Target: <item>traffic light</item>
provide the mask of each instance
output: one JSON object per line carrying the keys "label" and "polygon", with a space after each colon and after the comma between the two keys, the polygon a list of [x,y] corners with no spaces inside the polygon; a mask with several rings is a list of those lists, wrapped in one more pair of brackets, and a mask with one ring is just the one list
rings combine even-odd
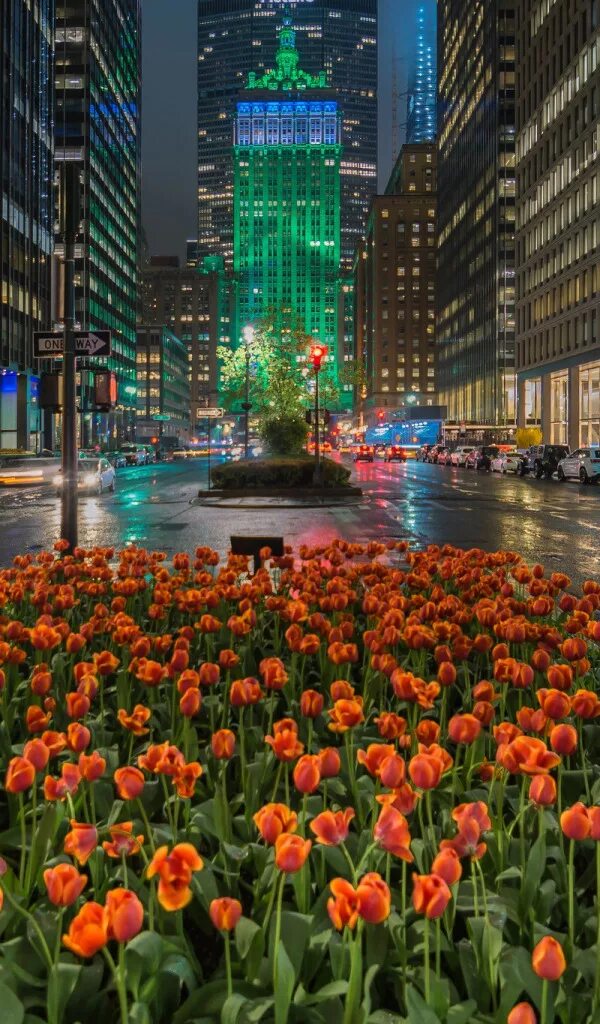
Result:
{"label": "traffic light", "polygon": [[310,350],[310,359],[315,370],[316,371],[320,370],[322,360],[326,355],[328,350],[326,346],[318,344],[312,344]]}
{"label": "traffic light", "polygon": [[102,371],[94,374],[94,405],[99,409],[103,411],[109,411],[117,405],[117,380],[116,373],[112,371]]}
{"label": "traffic light", "polygon": [[323,415],[323,421],[326,426],[329,424],[331,417],[329,410],[325,409]]}
{"label": "traffic light", "polygon": [[48,409],[54,412],[59,412],[62,410],[63,398],[63,381],[62,374],[54,373],[43,373],[40,380],[39,403],[41,409]]}
{"label": "traffic light", "polygon": [[381,410],[380,410],[377,415],[380,422],[381,422],[384,420],[385,416],[385,412]]}

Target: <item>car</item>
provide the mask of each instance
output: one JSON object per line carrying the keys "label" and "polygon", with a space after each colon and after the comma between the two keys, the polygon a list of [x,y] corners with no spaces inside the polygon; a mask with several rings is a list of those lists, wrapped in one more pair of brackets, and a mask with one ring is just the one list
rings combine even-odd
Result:
{"label": "car", "polygon": [[519,469],[519,475],[524,476],[531,473],[536,479],[551,478],[557,470],[559,462],[569,455],[570,451],[568,445],[556,444],[541,444],[543,445],[532,446],[528,449]]}
{"label": "car", "polygon": [[437,464],[440,460],[440,456],[444,453],[448,453],[449,449],[447,446],[439,444],[432,447],[429,451],[427,455],[426,461],[433,464]]}
{"label": "car", "polygon": [[[319,447],[321,454],[330,454],[333,450],[331,443],[327,441],[320,441]],[[314,441],[310,441],[307,445],[307,452],[310,454],[314,454],[316,445]]]}
{"label": "car", "polygon": [[450,465],[464,468],[467,456],[473,451],[473,446],[459,446],[451,453],[450,460]]}
{"label": "car", "polygon": [[352,457],[354,462],[364,461],[372,463],[374,462],[374,450],[373,446],[366,444],[360,444],[354,448]]}
{"label": "car", "polygon": [[593,483],[597,484],[600,478],[600,447],[579,448],[558,462],[557,474],[559,481],[563,482],[568,479],[577,479],[583,484]]}
{"label": "car", "polygon": [[16,457],[8,456],[0,458],[0,486],[4,487],[42,485],[50,484],[61,465],[60,457],[49,456],[35,457],[36,456]]}
{"label": "car", "polygon": [[148,444],[144,443],[140,446],[146,450],[147,456],[146,462],[149,464],[156,463],[157,459],[157,455],[156,448],[154,444]]}
{"label": "car", "polygon": [[374,445],[374,455],[376,458],[380,458],[384,459],[387,447],[384,443],[379,443]]}
{"label": "car", "polygon": [[388,463],[394,461],[399,461],[405,463],[407,460],[407,454],[405,449],[396,445],[391,445],[386,448],[384,457],[384,461]]}
{"label": "car", "polygon": [[415,455],[416,461],[427,462],[429,453],[434,446],[430,444],[424,444],[417,451]]}
{"label": "car", "polygon": [[[78,461],[78,491],[102,494],[105,489],[114,493],[116,473],[114,468],[106,457],[88,458]],[[57,494],[61,494],[64,479],[61,470],[54,478],[53,482],[57,489]]]}
{"label": "car", "polygon": [[449,465],[451,457],[452,451],[449,447],[444,447],[439,449],[436,455],[436,464],[441,465]]}
{"label": "car", "polygon": [[127,460],[125,454],[120,451],[110,451],[102,453],[102,454],[111,464],[115,469],[124,468],[127,464]]}
{"label": "car", "polygon": [[127,465],[144,465],[148,462],[146,450],[142,444],[128,443],[123,443],[120,449],[121,453],[125,456]]}
{"label": "car", "polygon": [[472,450],[467,456],[465,463],[465,467],[469,469],[485,470],[489,471],[491,467],[491,461],[499,454],[499,450],[497,446],[480,446]]}
{"label": "car", "polygon": [[491,471],[503,474],[510,473],[518,473],[521,461],[526,454],[525,450],[519,449],[510,449],[506,450],[500,450],[497,454],[491,461]]}

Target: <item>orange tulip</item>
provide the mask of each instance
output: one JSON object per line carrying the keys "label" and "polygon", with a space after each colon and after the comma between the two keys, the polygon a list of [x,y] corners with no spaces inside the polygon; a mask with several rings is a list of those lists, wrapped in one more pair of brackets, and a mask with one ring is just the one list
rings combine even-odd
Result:
{"label": "orange tulip", "polygon": [[179,707],[181,714],[185,717],[191,718],[198,714],[202,701],[200,690],[190,686],[181,697],[179,703]]}
{"label": "orange tulip", "polygon": [[214,686],[219,682],[220,676],[220,666],[214,663],[206,662],[201,665],[199,671],[199,684],[202,686]]}
{"label": "orange tulip", "polygon": [[52,716],[50,713],[45,714],[41,708],[35,705],[31,705],[27,710],[25,720],[27,731],[33,734],[45,732]]}
{"label": "orange tulip", "polygon": [[357,892],[349,882],[342,878],[334,878],[329,885],[333,896],[327,901],[327,910],[332,923],[336,929],[341,931],[345,927],[354,928],[357,922],[359,914],[359,898]]}
{"label": "orange tulip", "polygon": [[382,807],[373,831],[373,838],[385,851],[392,854],[409,863],[414,859],[410,849],[411,838],[407,820],[402,813],[388,803]]}
{"label": "orange tulip", "polygon": [[167,668],[158,662],[143,657],[138,660],[135,673],[137,679],[145,685],[152,688],[157,687],[165,677]]}
{"label": "orange tulip", "polygon": [[138,703],[130,715],[125,709],[119,709],[117,713],[117,717],[120,724],[127,730],[131,732],[136,736],[140,736],[148,733],[149,729],[144,727],[150,718],[152,713],[150,709]]}
{"label": "orange tulip", "polygon": [[279,658],[275,657],[263,658],[259,665],[259,671],[264,685],[267,690],[275,691],[283,689],[289,679],[283,663]]}
{"label": "orange tulip", "polygon": [[265,743],[270,745],[276,758],[281,762],[288,763],[295,760],[303,754],[304,746],[298,739],[296,723],[292,723],[294,728],[284,728],[277,731],[274,736],[268,735],[265,736]]}
{"label": "orange tulip", "polygon": [[354,727],[364,721],[363,702],[361,697],[356,697],[349,699],[341,699],[336,701],[333,708],[327,712],[332,720],[327,727],[332,731],[338,733],[343,733]]}
{"label": "orange tulip", "polygon": [[43,876],[50,902],[56,906],[65,907],[71,906],[80,896],[88,881],[87,877],[79,873],[76,867],[70,864],[61,863],[52,868],[46,869]]}
{"label": "orange tulip", "polygon": [[254,815],[253,820],[264,841],[270,845],[274,845],[276,841],[282,834],[295,832],[297,828],[297,815],[285,805],[280,803],[269,803],[262,808]]}
{"label": "orange tulip", "polygon": [[571,699],[571,707],[574,714],[583,719],[591,719],[600,716],[600,701],[595,692],[579,689]]}
{"label": "orange tulip", "polygon": [[212,900],[209,907],[209,914],[214,927],[221,931],[229,932],[235,928],[242,915],[242,905],[238,900],[227,897],[217,898]]}
{"label": "orange tulip", "polygon": [[400,787],[405,782],[406,768],[406,764],[403,758],[398,754],[394,755],[384,759],[381,765],[379,776],[382,785],[388,788],[395,789]]}
{"label": "orange tulip", "polygon": [[78,765],[82,778],[89,782],[95,781],[103,775],[106,769],[106,760],[100,755],[98,751],[94,751],[89,755],[81,753],[79,758]]}
{"label": "orange tulip", "polygon": [[543,741],[534,737],[524,736],[518,736],[511,743],[499,746],[497,752],[497,761],[508,771],[513,774],[525,774],[529,775],[542,774],[548,774],[560,761],[560,757],[549,751]]}
{"label": "orange tulip", "polygon": [[60,800],[65,800],[68,795],[72,795],[77,791],[81,778],[81,773],[78,766],[70,762],[64,762],[61,767],[61,779],[55,779],[50,776],[46,776],[44,783],[44,798],[49,801]]}
{"label": "orange tulip", "polygon": [[462,867],[459,856],[455,849],[451,848],[445,848],[440,851],[434,859],[431,869],[432,874],[438,875],[445,881],[448,886],[455,884],[459,881],[462,875]]}
{"label": "orange tulip", "polygon": [[114,774],[114,781],[117,792],[120,798],[126,800],[132,800],[138,798],[144,789],[145,781],[143,774],[139,769],[132,766],[126,766],[116,770]]}
{"label": "orange tulip", "polygon": [[90,730],[79,722],[71,722],[67,728],[67,744],[70,750],[76,753],[80,753],[88,747],[91,741],[91,734]]}
{"label": "orange tulip", "polygon": [[405,815],[411,814],[416,806],[420,796],[407,782],[397,788],[393,789],[391,793],[381,794],[376,797],[377,802],[383,805],[389,804]]}
{"label": "orange tulip", "polygon": [[588,816],[587,809],[580,801],[563,812],[560,817],[560,822],[562,830],[565,836],[572,840],[583,840],[589,837],[591,829],[591,824]]}
{"label": "orange tulip", "polygon": [[192,892],[190,886],[193,873],[202,870],[204,863],[191,843],[180,843],[175,846],[169,854],[167,845],[157,849],[147,869],[147,877],[151,878],[158,874],[159,878],[157,893],[159,902],[163,908],[169,911],[177,911],[186,906],[192,898]]}
{"label": "orange tulip", "polygon": [[107,855],[112,858],[119,859],[123,856],[131,856],[139,852],[144,843],[144,835],[133,836],[133,822],[130,821],[117,824],[109,827],[109,833],[111,837],[111,841],[103,841],[102,846]]}
{"label": "orange tulip", "polygon": [[128,942],[138,934],[142,929],[144,913],[143,906],[138,897],[130,890],[123,888],[110,889],[107,894],[105,904],[105,911],[108,927],[108,937],[119,942]]}
{"label": "orange tulip", "polygon": [[233,707],[243,707],[258,703],[261,699],[263,695],[258,680],[250,677],[232,682],[230,688],[230,702]]}
{"label": "orange tulip", "polygon": [[423,719],[417,726],[415,732],[419,743],[427,747],[437,743],[440,735],[440,727],[438,723],[431,719]]}
{"label": "orange tulip", "polygon": [[100,675],[105,676],[113,674],[120,664],[120,660],[110,652],[106,650],[93,655],[93,661],[96,670]]}
{"label": "orange tulip", "polygon": [[539,807],[547,806],[551,806],[556,802],[557,794],[557,788],[554,779],[548,775],[534,775],[531,780],[529,790],[529,797],[531,801]]}
{"label": "orange tulip", "polygon": [[449,687],[455,683],[457,676],[457,671],[455,665],[449,661],[444,661],[438,666],[437,680],[442,687]]}
{"label": "orange tulip", "polygon": [[421,753],[415,755],[410,761],[408,767],[410,777],[415,786],[422,790],[429,790],[437,787],[441,779],[443,768],[442,762],[438,758],[427,753]]}
{"label": "orange tulip", "polygon": [[317,842],[327,846],[336,846],[345,841],[349,832],[350,821],[355,817],[355,812],[351,807],[345,810],[334,812],[327,810],[316,816],[310,823],[310,828],[317,838]]}
{"label": "orange tulip", "polygon": [[21,793],[31,788],[35,782],[36,769],[33,763],[25,757],[18,756],[12,758],[9,762],[5,779],[5,787],[7,791],[14,794]]}
{"label": "orange tulip", "polygon": [[590,838],[595,841],[600,841],[600,806],[593,806],[587,809],[587,813],[590,824]]}
{"label": "orange tulip", "polygon": [[96,827],[85,823],[78,823],[75,819],[70,819],[71,831],[66,834],[64,841],[64,852],[75,858],[81,866],[85,865],[91,855],[95,850],[98,844],[98,837]]}
{"label": "orange tulip", "polygon": [[78,957],[89,958],[95,955],[108,941],[108,923],[104,909],[100,904],[90,901],[84,905],[71,922],[67,934],[62,937],[63,944]]}
{"label": "orange tulip", "polygon": [[279,836],[275,843],[275,863],[278,869],[286,873],[294,873],[300,870],[304,864],[310,851],[312,844],[312,840],[303,840],[301,836],[296,835],[286,832]]}
{"label": "orange tulip", "polygon": [[356,890],[359,907],[359,914],[367,923],[376,924],[382,923],[389,916],[391,908],[391,894],[388,886],[377,872],[371,872],[362,877]]}
{"label": "orange tulip", "polygon": [[294,784],[300,793],[313,793],[318,787],[321,781],[320,760],[318,755],[307,755],[301,756],[294,768],[293,776]]}
{"label": "orange tulip", "polygon": [[37,738],[27,742],[24,747],[23,752],[23,757],[31,763],[37,772],[42,771],[47,765],[49,758],[49,751],[42,739]]}
{"label": "orange tulip", "polygon": [[407,725],[406,719],[394,713],[388,712],[383,712],[375,721],[380,735],[386,739],[396,739],[404,735],[406,731]]}
{"label": "orange tulip", "polygon": [[529,1003],[525,1002],[521,1002],[514,1007],[509,1014],[507,1020],[507,1024],[537,1024],[537,1018],[533,1009]]}
{"label": "orange tulip", "polygon": [[235,750],[235,736],[233,732],[227,729],[222,729],[214,733],[211,738],[211,747],[213,754],[217,759],[226,760],[230,759],[233,755]]}
{"label": "orange tulip", "polygon": [[305,717],[315,719],[323,712],[324,700],[323,695],[312,689],[307,689],[301,694],[300,703],[301,714]]}
{"label": "orange tulip", "polygon": [[355,693],[354,687],[350,683],[345,680],[337,680],[332,683],[330,687],[330,693],[331,699],[335,702],[339,700],[350,700],[354,697]]}
{"label": "orange tulip", "polygon": [[429,919],[434,919],[442,916],[451,898],[451,892],[445,880],[438,874],[421,875],[413,874],[414,887],[412,897],[413,906],[416,912],[424,915]]}
{"label": "orange tulip", "polygon": [[471,714],[454,715],[448,722],[448,734],[451,741],[457,744],[464,744],[468,745],[474,742],[480,734],[482,726],[480,721]]}
{"label": "orange tulip", "polygon": [[532,951],[532,967],[537,976],[547,981],[557,981],[562,975],[566,969],[566,960],[561,946],[556,939],[551,936],[544,936]]}
{"label": "orange tulip", "polygon": [[339,774],[341,766],[341,761],[339,753],[337,749],[332,747],[325,747],[320,750],[318,754],[320,764],[321,778],[326,779],[334,777]]}
{"label": "orange tulip", "polygon": [[194,794],[197,781],[203,773],[202,765],[198,762],[191,762],[180,767],[173,777],[174,784],[179,797],[183,799],[191,799]]}
{"label": "orange tulip", "polygon": [[573,671],[570,665],[559,664],[549,665],[546,674],[548,681],[551,687],[563,691],[567,691],[571,688],[573,681]]}
{"label": "orange tulip", "polygon": [[568,716],[571,709],[571,702],[569,696],[560,690],[552,689],[539,689],[536,695],[541,708],[548,717],[554,720],[559,720]]}
{"label": "orange tulip", "polygon": [[75,691],[66,695],[66,711],[68,716],[73,719],[79,719],[85,717],[89,710],[91,705],[90,699],[85,695]]}
{"label": "orange tulip", "polygon": [[458,805],[452,812],[452,818],[457,824],[460,829],[466,820],[472,820],[476,821],[480,831],[488,831],[492,827],[491,822],[486,804],[482,801],[477,801]]}
{"label": "orange tulip", "polygon": [[357,752],[357,760],[359,764],[363,765],[372,776],[379,777],[382,764],[386,759],[394,755],[396,751],[394,745],[376,744],[370,744],[366,751],[359,749]]}
{"label": "orange tulip", "polygon": [[48,748],[50,758],[55,757],[65,749],[67,745],[66,736],[62,733],[52,730],[48,730],[43,732],[41,737],[42,741]]}

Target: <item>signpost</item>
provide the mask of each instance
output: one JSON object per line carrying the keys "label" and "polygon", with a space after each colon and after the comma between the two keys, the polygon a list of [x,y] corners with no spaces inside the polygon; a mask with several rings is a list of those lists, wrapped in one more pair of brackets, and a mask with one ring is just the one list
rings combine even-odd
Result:
{"label": "signpost", "polygon": [[210,418],[208,419],[223,418],[225,410],[223,408],[215,407],[209,407],[207,408],[199,408],[197,411],[197,418]]}
{"label": "signpost", "polygon": [[[99,330],[95,331],[74,331],[75,356],[109,356],[112,352],[112,343],[111,332],[107,330]],[[63,332],[34,332],[33,340],[34,346],[34,358],[63,358],[65,349]]]}

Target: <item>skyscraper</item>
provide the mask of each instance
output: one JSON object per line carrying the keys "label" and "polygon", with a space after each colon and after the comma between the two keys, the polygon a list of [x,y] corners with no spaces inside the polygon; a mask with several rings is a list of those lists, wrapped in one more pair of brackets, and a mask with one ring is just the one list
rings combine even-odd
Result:
{"label": "skyscraper", "polygon": [[461,430],[468,425],[492,428],[507,427],[515,423],[515,311],[515,0],[439,0],[438,11],[439,96],[438,101],[438,310],[437,327],[439,399],[448,407],[448,418]]}
{"label": "skyscraper", "polygon": [[54,33],[54,0],[14,0],[0,4],[0,53],[1,57],[0,122],[0,447],[28,449],[35,445],[34,434],[39,428],[37,409],[37,380],[33,374],[32,337],[34,330],[45,329],[50,325],[50,281],[53,211],[52,182],[52,53]]}
{"label": "skyscraper", "polygon": [[[199,0],[198,27],[198,140],[199,258],[208,253],[220,253],[230,267],[233,257],[233,196],[232,127],[236,101],[250,71],[260,74],[274,65],[278,26],[285,7],[280,0]],[[344,153],[342,159],[342,259],[345,269],[351,268],[354,249],[360,237],[372,192],[376,192],[377,150],[377,0],[290,0],[288,5],[297,33],[304,69],[313,75],[325,68],[330,86],[335,90],[344,115]]]}
{"label": "skyscraper", "polygon": [[417,11],[417,22],[416,43],[409,75],[408,88],[406,140],[408,144],[434,141],[437,131],[437,54],[436,31],[436,8],[433,0],[420,5]]}
{"label": "skyscraper", "polygon": [[[82,186],[81,228],[76,247],[76,316],[81,329],[111,329],[114,352],[105,365],[118,373],[118,404],[116,412],[102,417],[91,412],[91,365],[95,370],[103,361],[78,361],[83,426],[80,441],[84,445],[96,440],[107,442],[131,435],[135,427],[137,267],[139,221],[140,133],[140,0],[59,0],[56,12],[56,161],[74,161],[80,166]],[[62,255],[62,241],[57,238],[56,253]]]}
{"label": "skyscraper", "polygon": [[600,281],[599,162],[600,140],[599,66],[600,62],[600,5],[582,0],[558,0],[550,5],[517,0],[518,45],[517,50],[517,331],[518,419],[520,426],[540,425],[545,443],[568,443],[572,450],[600,445]]}
{"label": "skyscraper", "polygon": [[310,74],[301,68],[291,18],[284,14],[274,69],[261,75],[250,72],[247,88],[237,106],[234,159],[234,271],[237,293],[233,339],[237,340],[244,325],[254,322],[273,309],[276,323],[284,326],[286,314],[299,318],[306,332],[328,346],[330,359],[337,368],[338,286],[340,251],[340,186],[342,117],[334,91],[327,89],[327,73]]}

